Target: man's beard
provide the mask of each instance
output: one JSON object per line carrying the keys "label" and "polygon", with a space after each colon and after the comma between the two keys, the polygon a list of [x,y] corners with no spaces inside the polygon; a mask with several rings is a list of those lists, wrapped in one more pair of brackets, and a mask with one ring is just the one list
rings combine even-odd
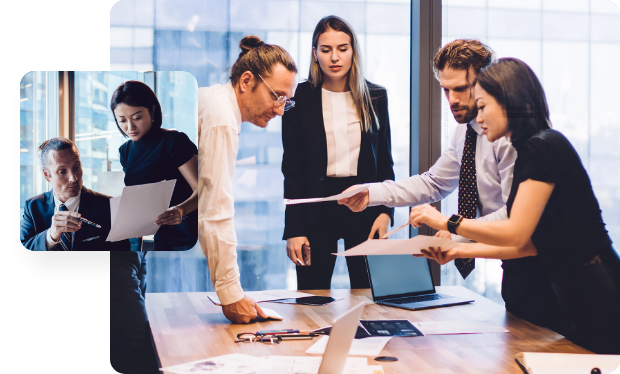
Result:
{"label": "man's beard", "polygon": [[460,109],[464,110],[456,114],[452,112],[456,122],[462,124],[471,122],[477,115],[477,107],[473,106],[475,107],[471,108],[466,106],[462,106],[464,107],[454,107],[450,109],[452,110],[456,110]]}

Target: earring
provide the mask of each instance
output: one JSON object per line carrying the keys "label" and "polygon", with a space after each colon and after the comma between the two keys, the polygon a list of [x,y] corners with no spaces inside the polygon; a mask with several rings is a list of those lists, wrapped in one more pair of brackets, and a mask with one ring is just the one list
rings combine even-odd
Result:
{"label": "earring", "polygon": [[153,124],[155,122],[153,118],[152,121]]}

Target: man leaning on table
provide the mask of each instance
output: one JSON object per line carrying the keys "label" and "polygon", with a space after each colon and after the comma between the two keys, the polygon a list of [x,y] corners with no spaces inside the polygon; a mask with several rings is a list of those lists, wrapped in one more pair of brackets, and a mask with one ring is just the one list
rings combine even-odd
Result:
{"label": "man leaning on table", "polygon": [[[478,110],[473,93],[472,84],[480,70],[490,65],[495,59],[494,52],[486,45],[475,39],[456,39],[439,50],[433,61],[433,69],[449,104],[453,115],[458,124],[450,144],[429,171],[398,181],[388,181],[370,184],[367,191],[339,201],[354,211],[364,210],[368,206],[384,205],[390,207],[411,206],[438,201],[445,198],[458,188],[458,214],[466,218],[477,218],[483,220],[507,220],[506,203],[511,190],[514,164],[517,154],[508,138],[503,138],[493,143],[489,142],[476,118]],[[559,319],[554,295],[546,275],[537,257],[503,261],[502,295],[508,311],[535,324],[551,328],[557,331]],[[474,268],[474,259],[460,259],[454,263],[464,279]],[[451,233],[440,230],[435,236],[451,239]]]}
{"label": "man leaning on table", "polygon": [[224,315],[233,323],[249,323],[259,317],[267,317],[255,301],[245,296],[241,287],[236,251],[237,240],[233,220],[234,213],[233,180],[241,123],[249,122],[264,129],[270,120],[277,115],[282,116],[284,111],[293,104],[289,98],[294,94],[297,84],[297,68],[291,56],[281,47],[264,43],[261,39],[255,36],[247,36],[240,41],[241,52],[231,71],[230,82],[224,85],[217,85],[198,89],[199,146],[199,241],[207,260],[211,280],[221,302]]}

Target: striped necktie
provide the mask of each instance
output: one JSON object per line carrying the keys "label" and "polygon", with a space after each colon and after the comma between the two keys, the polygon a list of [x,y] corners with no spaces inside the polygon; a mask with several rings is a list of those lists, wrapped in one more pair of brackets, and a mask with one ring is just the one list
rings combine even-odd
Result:
{"label": "striped necktie", "polygon": [[[73,233],[69,232],[63,232],[61,236],[60,244],[64,251],[71,251],[72,249],[72,243]],[[62,203],[59,207],[59,211],[68,211],[68,208],[63,204]]]}
{"label": "striped necktie", "polygon": [[[475,155],[476,149],[477,133],[468,123],[460,170],[458,200],[458,209],[459,215],[469,219],[475,219],[477,215],[477,209],[479,202],[479,197],[477,188],[476,175]],[[475,267],[475,259],[471,258],[458,258],[454,260],[457,269],[464,279],[471,273]]]}

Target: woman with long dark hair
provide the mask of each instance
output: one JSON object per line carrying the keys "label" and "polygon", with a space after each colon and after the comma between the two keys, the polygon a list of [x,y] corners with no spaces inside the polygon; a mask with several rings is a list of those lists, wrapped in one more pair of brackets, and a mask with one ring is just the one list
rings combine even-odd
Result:
{"label": "woman with long dark hair", "polygon": [[478,120],[491,142],[508,136],[519,154],[515,164],[512,189],[507,204],[509,219],[502,221],[474,221],[457,216],[447,217],[428,205],[413,208],[409,220],[415,227],[424,224],[443,231],[449,226],[459,234],[479,243],[462,245],[444,252],[432,248],[424,254],[442,264],[457,258],[470,258],[474,257],[508,259],[532,256],[540,256],[560,307],[559,314],[562,324],[562,333],[573,342],[597,353],[620,353],[620,260],[605,227],[599,205],[593,191],[589,177],[576,151],[564,135],[552,129],[544,90],[534,72],[522,61],[512,58],[503,58],[482,71],[475,80],[475,97],[478,108]]}
{"label": "woman with long dark hair", "polygon": [[161,107],[155,94],[147,84],[137,81],[128,81],[121,84],[113,93],[110,105],[118,128],[122,135],[130,139],[119,148],[121,164],[125,173],[125,185],[129,186],[160,182],[166,180],[176,180],[169,209],[156,218],[155,224],[161,225],[154,237],[154,250],[188,250],[196,244],[198,236],[198,194],[197,190],[198,180],[198,151],[196,146],[184,133],[161,128],[163,119]]}
{"label": "woman with long dark hair", "polygon": [[[291,199],[332,196],[353,185],[394,179],[390,140],[390,130],[386,89],[364,79],[357,37],[349,24],[337,16],[328,16],[319,21],[314,31],[312,41],[312,55],[308,80],[298,85],[295,95],[296,106],[284,114],[282,123],[284,191],[285,198]],[[361,213],[355,213],[334,201],[316,204],[287,205],[285,215],[285,228],[283,239],[287,240],[287,255],[296,264],[298,289],[330,289],[338,239],[344,239],[346,250],[372,237],[384,234],[393,218],[393,208],[381,207],[370,208]],[[369,288],[364,257],[347,257],[347,264],[352,288]],[[311,253],[310,258],[302,252]]]}

